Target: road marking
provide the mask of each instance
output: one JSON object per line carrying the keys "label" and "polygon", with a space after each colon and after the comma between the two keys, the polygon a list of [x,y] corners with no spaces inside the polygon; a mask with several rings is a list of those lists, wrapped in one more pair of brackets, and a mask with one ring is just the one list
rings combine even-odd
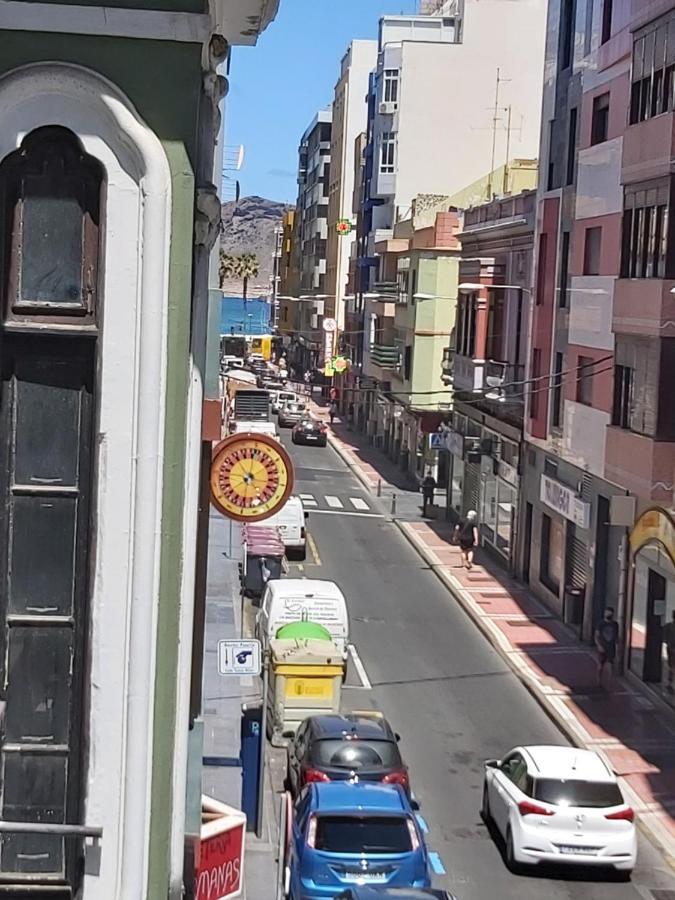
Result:
{"label": "road marking", "polygon": [[328,506],[334,509],[342,509],[343,505],[342,501],[336,496],[330,495],[326,495],[325,499]]}
{"label": "road marking", "polygon": [[297,567],[300,572],[304,571],[304,566],[302,563],[298,563],[297,566]]}
{"label": "road marking", "polygon": [[428,853],[429,861],[433,870],[435,874],[442,875],[447,874],[444,866],[440,856],[437,852],[433,851]]}
{"label": "road marking", "polygon": [[303,493],[299,494],[300,499],[304,501],[305,500],[314,501],[314,496],[311,494],[310,494]]}
{"label": "road marking", "polygon": [[313,556],[315,565],[320,566],[322,565],[322,563],[318,550],[316,543],[311,533],[307,533],[307,542],[309,545],[312,556]]}
{"label": "road marking", "polygon": [[372,519],[381,519],[386,518],[384,514],[360,512],[345,510],[330,509],[326,510],[322,509],[312,509],[312,515],[316,515],[320,514],[359,517],[364,517]]}
{"label": "road marking", "polygon": [[369,510],[369,506],[362,498],[358,498],[350,497],[350,501],[356,510]]}
{"label": "road marking", "polygon": [[428,834],[429,832],[429,828],[425,820],[420,813],[416,813],[415,816],[418,823],[423,833]]}
{"label": "road marking", "polygon": [[364,689],[370,690],[372,689],[372,685],[369,679],[363,663],[359,656],[358,652],[353,644],[348,644],[348,651],[352,658],[353,663]]}

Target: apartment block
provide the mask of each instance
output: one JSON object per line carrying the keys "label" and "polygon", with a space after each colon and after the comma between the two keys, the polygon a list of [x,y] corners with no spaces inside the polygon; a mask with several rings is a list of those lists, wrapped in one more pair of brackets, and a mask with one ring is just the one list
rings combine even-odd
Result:
{"label": "apartment block", "polygon": [[[370,74],[377,61],[377,41],[358,40],[351,43],[341,62],[340,77],[335,87],[332,121],[330,174],[328,188],[328,199],[325,290],[327,315],[336,318],[340,329],[344,327],[344,300],[347,290],[351,251],[356,235],[353,228],[354,154],[355,142],[366,126],[367,107],[365,102]],[[350,223],[350,230],[346,233],[337,227],[340,222]]]}
{"label": "apartment block", "polygon": [[307,292],[323,293],[325,289],[326,273],[326,253],[329,182],[331,155],[332,109],[328,107],[317,112],[301,138],[299,147],[297,221],[297,236],[300,252],[300,291]]}
{"label": "apartment block", "polygon": [[637,676],[659,688],[663,679],[662,627],[675,610],[675,527],[672,514],[675,461],[675,415],[670,395],[675,362],[674,242],[669,215],[674,190],[671,170],[675,76],[675,3],[669,2],[570,2],[550,3],[546,70],[553,76],[545,82],[529,377],[520,571],[553,609],[578,627],[589,640],[606,604],[615,605],[625,628],[623,661]]}

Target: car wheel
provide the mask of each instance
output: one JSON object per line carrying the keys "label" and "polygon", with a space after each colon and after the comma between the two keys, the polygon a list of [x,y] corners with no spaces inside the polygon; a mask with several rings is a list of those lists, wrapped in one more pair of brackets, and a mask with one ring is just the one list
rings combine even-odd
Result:
{"label": "car wheel", "polygon": [[615,880],[621,883],[628,882],[630,881],[632,877],[633,872],[632,868],[627,870],[615,870]]}
{"label": "car wheel", "polygon": [[510,828],[508,828],[506,836],[506,842],[505,853],[507,869],[514,874],[518,874],[520,870],[520,866],[516,860],[515,856],[512,833]]}
{"label": "car wheel", "polygon": [[489,827],[492,822],[491,812],[489,806],[489,796],[487,782],[484,782],[481,809],[481,815],[485,824]]}
{"label": "car wheel", "polygon": [[307,554],[306,545],[298,549],[297,553],[297,557],[298,561],[305,561],[307,556]]}

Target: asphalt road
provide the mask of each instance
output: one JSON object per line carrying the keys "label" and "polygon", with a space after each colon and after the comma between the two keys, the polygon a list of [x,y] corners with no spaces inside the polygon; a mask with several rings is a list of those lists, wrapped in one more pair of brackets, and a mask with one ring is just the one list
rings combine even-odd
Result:
{"label": "asphalt road", "polygon": [[343,700],[344,709],[381,709],[402,737],[401,750],[410,767],[413,788],[428,830],[427,842],[446,874],[437,874],[437,886],[447,888],[461,900],[653,900],[675,900],[675,878],[652,846],[642,839],[632,884],[612,882],[604,872],[557,870],[516,877],[506,869],[498,846],[479,817],[483,759],[500,756],[520,743],[565,743],[565,739],[387,517],[331,448],[293,447],[286,429],[281,437],[293,456],[296,473],[295,493],[302,495],[310,515],[308,525],[311,540],[305,563],[292,565],[292,574],[336,580],[349,600],[352,635],[359,659],[352,661]]}

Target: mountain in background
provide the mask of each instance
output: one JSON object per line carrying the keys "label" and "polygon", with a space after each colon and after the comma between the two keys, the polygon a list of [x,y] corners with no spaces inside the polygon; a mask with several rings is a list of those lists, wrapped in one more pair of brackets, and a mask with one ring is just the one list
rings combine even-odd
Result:
{"label": "mountain in background", "polygon": [[[233,255],[252,253],[256,255],[259,263],[259,275],[249,281],[248,293],[251,297],[270,294],[270,281],[273,271],[273,256],[275,249],[275,227],[281,224],[284,212],[294,207],[290,205],[256,196],[248,196],[222,205],[222,222],[221,247],[224,252]],[[231,279],[224,284],[224,294],[232,296],[241,296],[242,285],[240,279]]]}

